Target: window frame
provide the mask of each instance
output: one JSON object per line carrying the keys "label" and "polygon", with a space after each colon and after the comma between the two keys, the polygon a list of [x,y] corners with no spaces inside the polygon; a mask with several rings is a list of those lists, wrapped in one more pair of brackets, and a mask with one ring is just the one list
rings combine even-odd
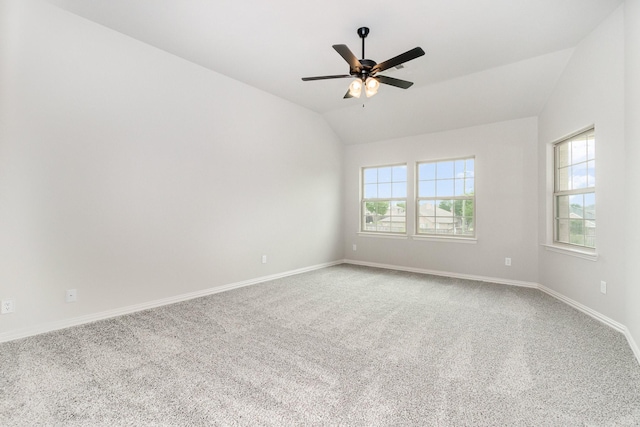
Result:
{"label": "window frame", "polygon": [[[414,225],[415,229],[415,237],[423,239],[446,239],[475,241],[477,238],[477,232],[476,227],[477,223],[476,184],[476,155],[467,155],[469,156],[431,160],[417,161],[415,164],[415,221]],[[451,196],[438,196],[437,191],[435,196],[431,197],[424,196],[420,196],[420,182],[425,180],[420,180],[420,166],[424,164],[435,164],[437,169],[437,164],[448,162],[465,161],[465,173],[467,160],[473,160],[473,195]],[[420,221],[421,217],[420,208],[421,201],[427,201],[430,200],[436,201],[441,200],[451,201],[462,200],[470,200],[473,204],[473,208],[471,225],[472,233],[468,234],[441,233],[425,232],[420,230]],[[455,177],[455,171],[452,180],[461,179]],[[433,181],[438,182],[437,174]],[[451,217],[456,218],[455,211]],[[467,178],[466,174],[463,179]],[[462,218],[466,218],[463,214]]]}
{"label": "window frame", "polygon": [[[552,165],[553,171],[552,194],[552,245],[559,248],[574,252],[590,254],[595,254],[597,247],[597,226],[593,225],[594,232],[593,236],[594,242],[593,246],[588,246],[584,243],[582,244],[563,241],[559,240],[559,221],[564,218],[559,217],[559,211],[560,207],[558,202],[560,197],[593,194],[594,200],[594,218],[590,220],[597,225],[597,217],[596,213],[597,207],[597,180],[595,176],[597,172],[597,164],[595,126],[589,126],[560,139],[556,141],[552,144]],[[587,183],[589,179],[589,171],[588,164],[592,160],[594,164],[594,185],[575,189],[559,190],[560,180],[560,169],[583,163],[587,164]],[[584,135],[587,136],[586,156],[584,161],[580,162],[571,163],[573,155],[569,155],[569,163],[563,166],[559,164],[559,151],[558,147],[563,144],[571,144],[572,141]],[[593,157],[589,158],[588,137],[589,134],[593,134]],[[589,219],[582,217],[583,222],[589,221]],[[570,216],[563,219],[571,221]],[[587,235],[583,233],[586,241]]]}
{"label": "window frame", "polygon": [[[401,163],[396,163],[371,166],[364,166],[360,168],[360,187],[359,226],[359,233],[368,234],[383,236],[407,236],[408,229],[407,224],[408,185],[408,164],[405,162]],[[397,183],[405,182],[405,198],[398,197],[368,198],[365,197],[365,170],[370,169],[374,169],[391,168],[393,173],[393,168],[400,166],[405,167],[405,181],[397,181]],[[391,203],[395,202],[397,203],[404,202],[405,206],[404,211],[404,231],[378,230],[369,230],[365,228],[366,223],[365,210],[365,204],[369,202],[387,202]],[[390,183],[393,188],[393,174]],[[376,184],[380,183],[378,180]],[[393,192],[390,194],[393,196]]]}

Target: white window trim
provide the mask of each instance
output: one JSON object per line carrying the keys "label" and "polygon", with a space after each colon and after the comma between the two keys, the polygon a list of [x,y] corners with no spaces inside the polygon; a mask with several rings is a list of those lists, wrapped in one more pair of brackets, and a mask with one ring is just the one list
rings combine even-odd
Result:
{"label": "white window trim", "polygon": [[[551,210],[551,234],[547,244],[541,244],[546,250],[593,261],[598,261],[597,244],[595,248],[567,243],[560,242],[556,240],[557,228],[556,214],[557,210],[556,201],[558,193],[556,189],[557,170],[556,165],[556,145],[583,133],[593,130],[595,134],[595,123],[570,133],[554,141],[549,144],[550,151],[551,173]],[[564,191],[562,193],[570,193],[583,194],[585,189]],[[596,193],[596,187],[589,187]],[[596,166],[596,175],[598,170]]]}
{"label": "white window trim", "polygon": [[415,234],[411,236],[413,240],[425,241],[440,242],[454,243],[473,244],[477,244],[477,236],[472,237],[456,236],[441,236],[421,234]]}
{"label": "white window trim", "polygon": [[542,246],[548,251],[566,255],[575,257],[591,261],[597,261],[600,255],[596,252],[587,250],[590,248],[585,248],[582,250],[576,248],[563,246],[557,243],[553,244],[542,244]]}
{"label": "white window trim", "polygon": [[[468,156],[445,158],[430,160],[416,161],[414,167],[414,187],[415,195],[414,200],[415,208],[414,231],[412,238],[416,240],[435,241],[457,241],[463,243],[477,243],[477,229],[476,178],[475,174],[476,164],[476,155],[470,155]],[[420,200],[430,200],[430,198],[419,197],[418,193],[419,189],[419,174],[418,169],[420,164],[429,163],[435,163],[449,161],[466,160],[469,159],[474,159],[474,193],[472,197],[464,196],[443,197],[442,199],[453,200],[467,200],[471,199],[473,202],[473,235],[442,235],[426,233],[419,233],[419,222],[420,218],[419,209],[419,204]]]}
{"label": "white window trim", "polygon": [[364,231],[360,231],[356,234],[362,237],[387,238],[385,239],[396,239],[407,240],[409,236],[405,233],[394,233],[378,232]]}
{"label": "white window trim", "polygon": [[[409,203],[408,192],[409,177],[408,172],[408,163],[393,163],[391,164],[385,164],[378,166],[364,166],[360,167],[360,178],[359,191],[360,195],[359,210],[359,216],[358,235],[373,237],[381,237],[406,239],[408,235],[407,216],[407,212],[406,207]],[[405,205],[405,231],[403,232],[371,231],[363,229],[362,219],[364,214],[363,211],[363,206],[366,201],[364,197],[363,187],[364,185],[364,175],[363,173],[364,169],[375,168],[394,167],[397,166],[405,166],[407,169],[407,181],[405,182],[407,186],[407,195],[404,199],[398,198],[380,198],[375,200],[386,201],[404,201]],[[370,201],[376,201],[373,199],[367,199]]]}

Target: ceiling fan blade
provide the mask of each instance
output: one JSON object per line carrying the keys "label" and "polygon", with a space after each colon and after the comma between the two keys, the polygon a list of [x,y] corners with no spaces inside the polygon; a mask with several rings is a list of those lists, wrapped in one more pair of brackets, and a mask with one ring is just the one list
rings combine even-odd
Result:
{"label": "ceiling fan blade", "polygon": [[340,44],[342,45],[333,45],[333,47],[343,58],[349,64],[351,72],[358,72],[362,69],[362,65],[355,55],[354,55],[346,45]]}
{"label": "ceiling fan blade", "polygon": [[349,90],[348,89],[344,97],[342,98],[344,99],[353,98],[353,95],[351,95],[351,91]]}
{"label": "ceiling fan blade", "polygon": [[423,49],[419,47],[415,48],[397,56],[374,66],[371,73],[377,73],[396,66],[414,59],[421,56],[426,55]]}
{"label": "ceiling fan blade", "polygon": [[345,78],[349,78],[353,76],[349,75],[328,75],[326,76],[307,77],[303,77],[302,80],[305,81],[321,80],[330,79]]}
{"label": "ceiling fan blade", "polygon": [[393,86],[404,89],[407,89],[413,85],[413,82],[411,82],[404,80],[394,78],[382,75],[378,75],[374,77],[373,78],[377,80],[381,83]]}

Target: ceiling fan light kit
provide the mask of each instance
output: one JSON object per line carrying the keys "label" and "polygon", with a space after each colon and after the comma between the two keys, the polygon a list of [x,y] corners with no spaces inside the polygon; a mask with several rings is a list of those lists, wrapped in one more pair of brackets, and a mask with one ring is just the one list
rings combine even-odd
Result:
{"label": "ceiling fan light kit", "polygon": [[365,59],[365,39],[369,33],[369,28],[365,27],[360,27],[357,32],[362,41],[362,59],[358,60],[356,57],[346,45],[333,45],[333,47],[345,60],[350,65],[349,74],[320,76],[314,77],[302,77],[303,81],[321,80],[341,78],[355,78],[351,83],[347,92],[343,98],[359,98],[362,92],[363,86],[367,97],[371,97],[377,93],[381,83],[404,89],[406,89],[413,85],[413,82],[403,80],[376,74],[388,69],[394,67],[424,55],[425,53],[422,48],[417,47],[390,59],[379,64],[374,61],[369,59]]}

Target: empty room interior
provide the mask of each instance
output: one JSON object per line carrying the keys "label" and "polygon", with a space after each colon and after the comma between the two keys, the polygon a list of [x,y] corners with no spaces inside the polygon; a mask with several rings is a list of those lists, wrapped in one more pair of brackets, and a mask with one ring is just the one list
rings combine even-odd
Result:
{"label": "empty room interior", "polygon": [[640,0],[486,0],[362,2],[151,0],[0,0],[0,425],[640,425],[640,67]]}

